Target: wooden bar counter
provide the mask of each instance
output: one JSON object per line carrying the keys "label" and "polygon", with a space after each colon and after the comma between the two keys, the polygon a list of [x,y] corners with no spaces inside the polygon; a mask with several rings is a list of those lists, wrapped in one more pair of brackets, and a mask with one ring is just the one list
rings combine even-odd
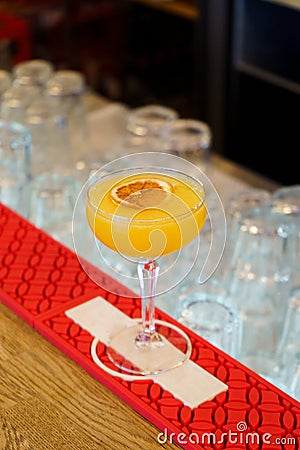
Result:
{"label": "wooden bar counter", "polygon": [[152,425],[60,351],[41,336],[38,332],[5,306],[0,303],[0,369],[1,373],[0,390],[0,448],[14,450],[97,450],[102,449],[121,450],[128,449],[133,450],[162,448],[169,449],[181,448],[174,444],[160,445],[157,440],[159,430]]}

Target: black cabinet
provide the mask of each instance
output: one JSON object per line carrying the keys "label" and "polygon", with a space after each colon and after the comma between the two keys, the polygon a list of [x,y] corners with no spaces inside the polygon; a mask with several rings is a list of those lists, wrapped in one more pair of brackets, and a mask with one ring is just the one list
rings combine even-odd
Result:
{"label": "black cabinet", "polygon": [[298,168],[300,145],[299,127],[300,123],[300,8],[286,6],[283,2],[275,2],[260,0],[234,0],[232,4],[231,18],[230,57],[228,63],[228,96],[224,120],[226,135],[224,154],[230,158],[283,184],[293,184],[300,183],[300,172]]}
{"label": "black cabinet", "polygon": [[128,0],[126,21],[127,25],[126,43],[127,49],[124,60],[125,64],[122,99],[132,107],[148,103],[160,103],[175,109],[183,116],[192,116],[196,115],[195,88],[195,30],[198,18],[198,10],[192,0],[178,1]]}
{"label": "black cabinet", "polygon": [[300,145],[300,0],[223,0],[197,0],[200,13],[198,24],[198,59],[197,64],[199,75],[199,104],[204,105],[203,115],[212,128],[214,139],[214,150],[235,161],[282,184],[291,184],[300,183],[300,174],[298,168]]}

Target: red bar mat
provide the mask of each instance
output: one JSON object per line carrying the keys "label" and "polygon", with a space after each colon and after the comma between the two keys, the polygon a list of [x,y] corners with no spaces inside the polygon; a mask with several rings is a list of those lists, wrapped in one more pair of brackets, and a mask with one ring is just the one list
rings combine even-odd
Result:
{"label": "red bar mat", "polygon": [[[92,292],[104,296],[106,292],[90,279],[81,266],[75,253],[55,240],[47,234],[1,203],[0,206],[0,300],[32,326],[34,318],[70,300]],[[112,286],[117,282],[103,273],[103,285]],[[124,292],[127,288],[121,287]]]}
{"label": "red bar mat", "polygon": [[[46,338],[81,366],[89,373],[162,431],[159,439],[162,444],[166,438],[165,429],[171,439],[183,448],[196,450],[203,449],[251,449],[298,449],[300,436],[300,403],[290,397],[229,356],[223,353],[194,333],[182,327],[190,337],[193,345],[192,360],[228,385],[228,391],[223,393],[193,409],[183,405],[180,401],[151,380],[128,382],[112,376],[99,368],[91,359],[90,350],[93,337],[65,315],[65,311],[98,295],[102,296],[132,318],[140,316],[139,300],[110,293],[100,288],[89,279],[81,267],[74,253],[6,207],[0,204],[0,255],[1,259],[0,278],[0,299],[8,306],[33,326]],[[98,344],[97,351],[100,359],[106,359],[106,349],[104,345]],[[157,310],[157,318],[175,323],[176,321],[161,311]],[[103,274],[107,287],[117,282]],[[120,292],[124,291],[124,287],[120,285]]]}
{"label": "red bar mat", "polygon": [[[86,296],[68,303],[35,319],[34,326],[40,333],[82,367],[89,373],[162,431],[159,438],[162,442],[165,438],[165,431],[172,440],[187,449],[258,449],[262,448],[275,449],[298,449],[300,440],[300,403],[260,377],[255,373],[213,346],[191,331],[182,327],[191,339],[193,347],[192,360],[228,385],[228,391],[223,393],[193,409],[184,405],[152,380],[125,381],[120,378],[113,377],[98,367],[91,358],[91,345],[94,338],[65,315],[65,311],[91,298]],[[140,308],[137,300],[111,295],[108,301],[133,318],[139,316]],[[97,347],[98,357],[107,363],[106,349],[103,343]],[[156,318],[176,323],[173,319],[158,309]],[[278,445],[278,439],[290,445]]]}

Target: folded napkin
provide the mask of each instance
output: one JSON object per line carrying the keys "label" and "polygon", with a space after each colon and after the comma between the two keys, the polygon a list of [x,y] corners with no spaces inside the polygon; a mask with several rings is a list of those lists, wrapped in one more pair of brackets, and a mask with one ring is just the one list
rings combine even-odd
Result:
{"label": "folded napkin", "polygon": [[[180,400],[186,405],[193,408],[204,402],[212,399],[218,394],[227,390],[227,386],[211,374],[189,359],[181,366],[161,374],[150,377],[157,383],[160,384],[162,388],[172,393],[174,397]],[[99,296],[80,305],[66,311],[66,315],[101,342],[108,346],[111,335],[126,327],[136,324],[136,322],[104,299]],[[115,349],[126,358],[143,369],[144,360],[135,361],[130,360],[130,354],[125,346],[120,345],[120,348]],[[172,352],[180,351],[171,344],[167,343],[166,350],[166,356],[170,356]],[[105,365],[101,365],[101,369],[105,369]]]}

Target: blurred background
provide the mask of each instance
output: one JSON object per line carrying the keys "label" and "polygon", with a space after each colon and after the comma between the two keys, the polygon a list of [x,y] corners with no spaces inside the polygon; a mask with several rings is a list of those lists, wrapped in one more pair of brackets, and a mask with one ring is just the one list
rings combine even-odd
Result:
{"label": "blurred background", "polygon": [[61,0],[0,0],[0,69],[10,70],[16,63],[35,58],[48,59],[58,69],[74,69],[83,72],[90,88],[114,102],[122,102],[131,107],[154,103],[164,104],[177,110],[181,116],[198,118],[210,124],[213,136],[213,151],[283,184],[292,185],[300,182],[298,166],[300,110],[300,0]]}

